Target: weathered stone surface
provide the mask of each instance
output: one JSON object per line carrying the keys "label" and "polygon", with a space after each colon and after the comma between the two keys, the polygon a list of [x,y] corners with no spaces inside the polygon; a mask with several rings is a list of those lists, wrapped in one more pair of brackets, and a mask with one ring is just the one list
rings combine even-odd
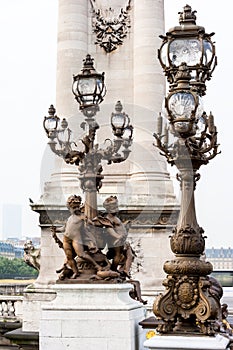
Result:
{"label": "weathered stone surface", "polygon": [[160,350],[167,349],[171,350],[186,349],[188,350],[195,349],[203,350],[228,349],[229,339],[219,334],[213,337],[201,336],[159,336],[153,337],[143,343],[146,349],[155,349]]}
{"label": "weathered stone surface", "polygon": [[86,347],[89,349],[104,349],[109,350],[122,348],[134,350],[138,350],[142,348],[142,331],[139,327],[138,322],[143,319],[145,312],[144,308],[141,303],[134,300],[129,297],[129,291],[132,287],[128,284],[114,284],[110,285],[102,284],[97,285],[56,285],[54,288],[57,293],[57,297],[52,302],[42,305],[42,309],[40,335],[40,348],[44,350],[57,349],[64,349],[64,344],[69,344],[69,349],[74,350],[80,350]]}

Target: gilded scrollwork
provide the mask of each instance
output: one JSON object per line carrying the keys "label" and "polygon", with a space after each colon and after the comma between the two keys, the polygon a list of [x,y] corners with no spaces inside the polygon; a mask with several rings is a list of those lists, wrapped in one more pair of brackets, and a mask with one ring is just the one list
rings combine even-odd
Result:
{"label": "gilded scrollwork", "polygon": [[192,321],[193,319],[197,327],[203,334],[212,335],[221,327],[223,318],[220,302],[222,294],[222,288],[216,279],[208,276],[204,277],[180,275],[168,275],[164,282],[164,286],[166,287],[166,291],[158,296],[155,301],[153,307],[153,311],[158,318],[163,320],[164,322],[158,330],[159,332],[164,333],[177,329],[183,324],[184,328],[184,320],[191,320],[189,330],[194,330],[191,319]]}
{"label": "gilded scrollwork", "polygon": [[177,311],[177,306],[174,302],[173,297],[173,292],[175,284],[175,280],[172,276],[168,276],[168,278],[164,280],[163,284],[166,288],[166,290],[164,294],[160,294],[155,300],[153,306],[153,311],[155,315],[159,318],[161,318],[167,321],[174,322]]}

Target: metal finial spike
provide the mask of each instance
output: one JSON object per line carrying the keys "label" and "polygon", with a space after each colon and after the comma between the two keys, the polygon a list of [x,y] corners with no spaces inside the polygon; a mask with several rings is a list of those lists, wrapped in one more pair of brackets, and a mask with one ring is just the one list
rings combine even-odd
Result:
{"label": "metal finial spike", "polygon": [[51,104],[48,110],[48,114],[54,116],[56,112],[56,110],[52,104]]}
{"label": "metal finial spike", "polygon": [[94,61],[94,60],[91,56],[90,54],[87,54],[85,59],[83,59],[83,65],[85,68],[88,67],[93,67]]}
{"label": "metal finial spike", "polygon": [[68,127],[68,123],[66,119],[64,117],[61,122],[61,125],[62,129],[66,129]]}
{"label": "metal finial spike", "polygon": [[122,112],[123,108],[123,107],[120,101],[117,101],[116,105],[115,106],[115,111],[118,112]]}

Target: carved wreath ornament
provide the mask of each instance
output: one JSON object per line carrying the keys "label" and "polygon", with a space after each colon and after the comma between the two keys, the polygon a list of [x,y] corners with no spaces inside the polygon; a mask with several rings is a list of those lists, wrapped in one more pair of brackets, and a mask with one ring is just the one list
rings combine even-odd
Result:
{"label": "carved wreath ornament", "polygon": [[123,39],[127,36],[128,30],[130,27],[130,18],[128,13],[130,9],[130,4],[131,0],[129,0],[127,5],[126,5],[125,9],[121,8],[120,13],[116,14],[116,11],[111,7],[107,9],[103,10],[96,8],[95,0],[91,0],[93,11],[93,19],[92,23],[93,27],[93,30],[96,35],[96,39],[95,44],[97,44],[101,47],[108,53],[109,53],[115,50],[121,45],[123,44]]}

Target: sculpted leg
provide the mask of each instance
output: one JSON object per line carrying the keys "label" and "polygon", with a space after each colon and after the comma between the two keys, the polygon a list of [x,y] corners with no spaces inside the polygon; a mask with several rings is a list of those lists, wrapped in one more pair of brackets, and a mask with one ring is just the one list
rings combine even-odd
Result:
{"label": "sculpted leg", "polygon": [[71,278],[75,278],[79,276],[79,273],[76,262],[74,258],[73,249],[72,245],[71,240],[70,240],[65,237],[64,236],[63,244],[63,248],[66,255],[67,261],[67,263],[72,270],[74,274],[73,275]]}
{"label": "sculpted leg", "polygon": [[88,261],[94,265],[97,270],[102,270],[102,267],[92,258],[90,254],[84,251],[83,245],[75,241],[73,241],[73,247],[75,251],[78,256],[79,257],[83,259]]}
{"label": "sculpted leg", "polygon": [[114,247],[114,250],[115,254],[113,258],[111,269],[114,271],[116,271],[118,266],[121,259],[121,257],[122,247]]}

